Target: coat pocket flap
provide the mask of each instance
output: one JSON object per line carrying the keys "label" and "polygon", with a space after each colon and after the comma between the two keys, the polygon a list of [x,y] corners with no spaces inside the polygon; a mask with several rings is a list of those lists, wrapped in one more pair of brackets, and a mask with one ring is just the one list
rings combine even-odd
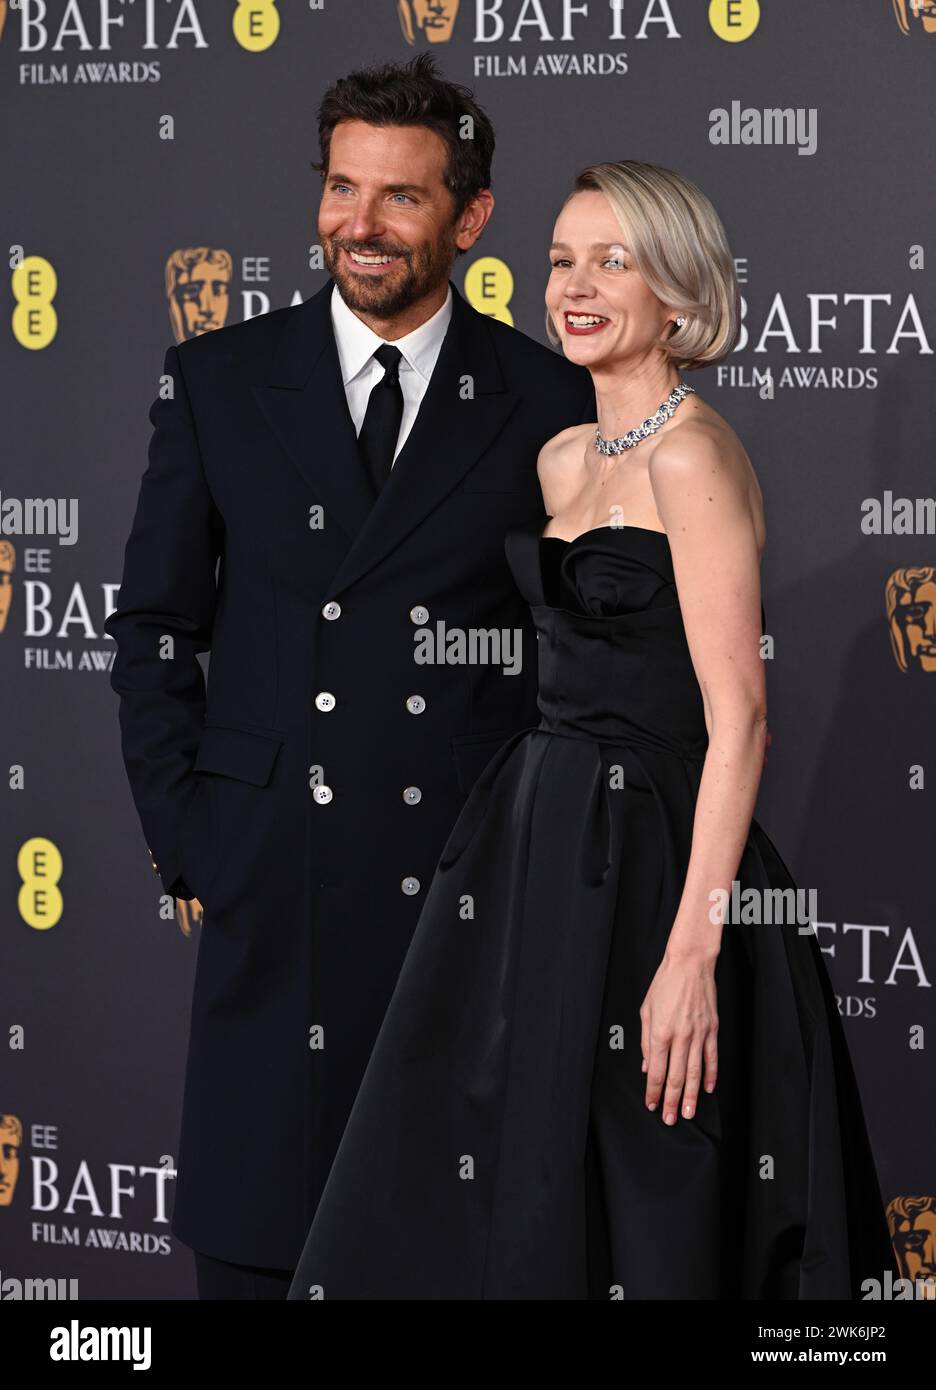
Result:
{"label": "coat pocket flap", "polygon": [[193,770],[218,773],[264,787],[269,781],[283,738],[273,734],[263,734],[240,728],[212,724],[204,726],[195,761]]}

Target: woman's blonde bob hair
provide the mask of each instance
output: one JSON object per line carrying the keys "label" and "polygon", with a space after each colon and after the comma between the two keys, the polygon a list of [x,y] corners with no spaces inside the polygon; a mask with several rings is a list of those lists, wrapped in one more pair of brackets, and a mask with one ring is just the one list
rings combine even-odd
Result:
{"label": "woman's blonde bob hair", "polygon": [[[616,216],[638,273],[661,302],[678,310],[686,320],[682,328],[677,326],[658,344],[679,370],[692,370],[719,363],[732,352],[740,331],[741,307],[735,267],[722,222],[709,199],[695,184],[675,171],[660,166],[632,161],[592,165],[579,172],[563,206],[580,191],[603,192]],[[545,330],[554,347],[561,343],[548,310]]]}

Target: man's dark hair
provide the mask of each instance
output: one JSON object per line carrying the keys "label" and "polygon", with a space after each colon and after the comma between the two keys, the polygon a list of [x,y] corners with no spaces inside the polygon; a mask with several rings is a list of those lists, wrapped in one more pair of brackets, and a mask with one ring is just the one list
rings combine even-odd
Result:
{"label": "man's dark hair", "polygon": [[[443,181],[455,199],[454,221],[475,195],[490,186],[495,137],[491,121],[475,101],[469,88],[443,79],[437,72],[433,56],[423,52],[406,64],[389,63],[360,70],[338,80],[325,94],[319,110],[319,135],[321,162],[311,165],[325,180],[328,168],[332,132],[339,121],[358,120],[376,126],[398,125],[427,127],[435,132],[447,145],[448,157]],[[471,118],[466,135],[462,123],[466,116]]]}

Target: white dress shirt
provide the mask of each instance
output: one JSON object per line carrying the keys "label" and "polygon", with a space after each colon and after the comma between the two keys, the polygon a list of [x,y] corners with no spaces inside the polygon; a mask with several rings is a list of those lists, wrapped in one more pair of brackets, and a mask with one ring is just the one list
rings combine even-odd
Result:
{"label": "white dress shirt", "polygon": [[[384,377],[384,370],[372,354],[386,341],[368,327],[346,304],[335,284],[331,298],[331,316],[348,405],[357,436],[362,427],[371,390]],[[417,328],[392,343],[402,354],[399,365],[399,378],[403,399],[403,412],[393,460],[401,451],[414,422],[438,358],[452,313],[452,290],[449,284],[446,300],[436,313]]]}

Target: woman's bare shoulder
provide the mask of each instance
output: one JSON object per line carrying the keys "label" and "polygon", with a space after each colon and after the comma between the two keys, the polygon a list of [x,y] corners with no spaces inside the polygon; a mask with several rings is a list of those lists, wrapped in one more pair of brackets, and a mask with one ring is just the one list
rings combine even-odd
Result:
{"label": "woman's bare shoulder", "polygon": [[759,551],[763,549],[766,539],[763,509],[763,497],[753,464],[740,438],[728,422],[707,404],[704,409],[686,416],[678,427],[662,432],[649,463],[649,474],[655,494],[663,487],[704,486],[706,481],[716,479],[748,509],[755,532]]}
{"label": "woman's bare shoulder", "polygon": [[537,469],[542,479],[544,470],[548,473],[562,467],[572,461],[580,461],[585,443],[594,434],[595,424],[579,424],[567,428],[546,441],[540,450],[537,462]]}

